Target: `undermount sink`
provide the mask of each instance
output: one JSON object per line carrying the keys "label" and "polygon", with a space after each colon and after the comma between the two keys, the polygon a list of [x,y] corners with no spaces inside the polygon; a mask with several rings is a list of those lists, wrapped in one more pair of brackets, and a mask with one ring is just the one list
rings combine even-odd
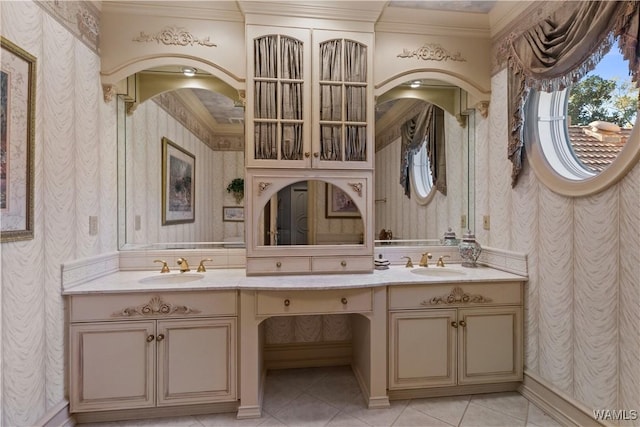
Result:
{"label": "undermount sink", "polygon": [[205,276],[203,274],[193,273],[171,273],[169,274],[163,274],[146,277],[139,280],[140,283],[147,284],[178,284],[191,282],[199,280]]}
{"label": "undermount sink", "polygon": [[413,273],[419,275],[437,277],[442,277],[459,276],[464,275],[467,273],[461,270],[445,267],[421,267],[410,270]]}

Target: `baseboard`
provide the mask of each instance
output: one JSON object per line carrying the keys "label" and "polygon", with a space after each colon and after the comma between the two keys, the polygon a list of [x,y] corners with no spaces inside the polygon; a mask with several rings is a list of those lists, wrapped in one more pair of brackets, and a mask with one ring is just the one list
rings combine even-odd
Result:
{"label": "baseboard", "polygon": [[46,427],[72,427],[76,425],[75,420],[69,411],[69,401],[64,400],[47,411],[47,412],[36,424],[37,426]]}
{"label": "baseboard", "polygon": [[445,387],[422,388],[395,390],[389,390],[389,400],[399,400],[423,398],[441,397],[461,395],[476,394],[493,393],[511,391],[517,391],[521,383],[519,382],[508,382],[502,383],[464,385]]}
{"label": "baseboard", "polygon": [[583,427],[598,426],[606,426],[614,424],[605,424],[595,420],[591,413],[578,402],[573,399],[554,390],[541,379],[530,373],[525,372],[523,382],[518,391],[526,398],[537,406],[550,416],[560,423],[567,426]]}
{"label": "baseboard", "polygon": [[351,365],[352,349],[351,342],[337,341],[339,342],[320,342],[304,343],[282,344],[270,344],[264,346],[264,362],[266,369],[283,369],[334,366]]}
{"label": "baseboard", "polygon": [[168,417],[196,415],[202,415],[216,413],[236,412],[238,409],[238,401],[210,404],[189,405],[177,406],[159,407],[106,411],[101,411],[81,413],[74,414],[78,423],[99,422],[108,422],[124,420],[146,419]]}

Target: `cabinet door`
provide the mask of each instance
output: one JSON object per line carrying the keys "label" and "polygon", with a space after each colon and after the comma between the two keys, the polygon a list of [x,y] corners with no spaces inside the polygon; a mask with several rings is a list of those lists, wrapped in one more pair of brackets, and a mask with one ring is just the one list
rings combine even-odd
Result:
{"label": "cabinet door", "polygon": [[248,70],[247,103],[246,164],[250,167],[293,168],[310,166],[311,73],[310,33],[308,29],[272,27],[252,25],[247,27]]}
{"label": "cabinet door", "polygon": [[314,90],[313,95],[314,107],[314,127],[312,138],[312,166],[323,168],[371,169],[372,165],[373,116],[372,61],[372,34],[316,30],[313,32]]}
{"label": "cabinet door", "polygon": [[71,412],[155,407],[155,369],[156,343],[154,339],[155,329],[155,321],[133,321],[131,322],[115,322],[72,324],[70,328],[70,398]]}
{"label": "cabinet door", "polygon": [[158,406],[169,405],[207,403],[236,400],[236,317],[194,320],[159,320],[157,325],[158,357]]}
{"label": "cabinet door", "polygon": [[439,310],[395,312],[390,313],[389,337],[390,341],[389,370],[389,389],[402,389],[439,386],[450,386],[456,384],[456,310]]}
{"label": "cabinet door", "polygon": [[518,307],[506,307],[502,308],[486,308],[460,309],[458,314],[459,334],[459,384],[491,383],[509,381],[521,381],[523,360],[522,349],[523,345],[522,330],[522,309]]}

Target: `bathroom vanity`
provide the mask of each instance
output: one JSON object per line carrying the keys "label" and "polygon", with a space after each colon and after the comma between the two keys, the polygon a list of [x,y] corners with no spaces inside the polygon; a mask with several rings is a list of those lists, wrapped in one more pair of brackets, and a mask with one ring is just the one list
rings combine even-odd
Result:
{"label": "bathroom vanity", "polygon": [[389,399],[507,390],[514,390],[522,378],[522,308],[524,276],[486,267],[467,269],[455,264],[445,267],[409,268],[394,264],[390,269],[364,274],[300,275],[255,277],[247,276],[244,269],[216,269],[201,273],[159,273],[155,271],[121,271],[63,289],[69,304],[70,405],[78,420],[86,421],[214,412],[237,412],[239,418],[260,417],[265,371],[263,360],[263,320],[273,316],[349,314],[351,321],[352,337],[352,367],[369,408],[389,407]]}

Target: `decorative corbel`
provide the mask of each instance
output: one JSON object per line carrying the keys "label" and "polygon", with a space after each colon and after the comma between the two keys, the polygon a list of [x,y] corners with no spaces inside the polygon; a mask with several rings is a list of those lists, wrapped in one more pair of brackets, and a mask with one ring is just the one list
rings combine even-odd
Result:
{"label": "decorative corbel", "polygon": [[348,185],[352,187],[353,191],[357,193],[358,195],[358,196],[362,197],[362,192],[363,184],[361,183],[348,183]]}
{"label": "decorative corbel", "polygon": [[106,103],[110,103],[115,95],[117,95],[117,89],[116,85],[112,84],[104,84],[102,85],[103,93],[103,98]]}
{"label": "decorative corbel", "polygon": [[488,101],[481,101],[476,104],[476,108],[483,118],[487,118],[488,117],[489,107],[490,102]]}
{"label": "decorative corbel", "polygon": [[261,195],[271,184],[272,183],[266,182],[259,182],[258,185],[258,195]]}

